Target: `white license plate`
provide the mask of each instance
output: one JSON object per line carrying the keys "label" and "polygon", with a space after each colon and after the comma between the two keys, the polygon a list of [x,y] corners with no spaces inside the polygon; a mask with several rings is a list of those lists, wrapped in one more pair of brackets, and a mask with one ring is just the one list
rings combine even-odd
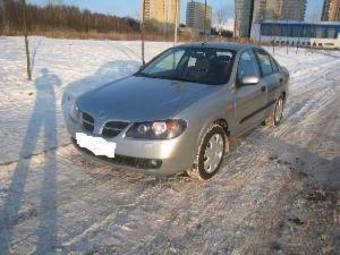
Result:
{"label": "white license plate", "polygon": [[115,157],[116,143],[112,142],[110,142],[101,137],[97,137],[86,135],[88,134],[80,133],[76,133],[76,139],[77,143],[81,148],[85,148],[89,150],[95,154],[97,156],[105,156],[110,158],[114,158]]}

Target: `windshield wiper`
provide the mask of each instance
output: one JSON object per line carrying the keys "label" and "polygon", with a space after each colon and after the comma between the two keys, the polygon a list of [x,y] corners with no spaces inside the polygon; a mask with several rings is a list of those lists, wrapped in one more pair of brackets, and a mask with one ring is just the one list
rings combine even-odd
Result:
{"label": "windshield wiper", "polygon": [[197,82],[198,81],[194,81],[186,78],[178,77],[174,77],[171,79],[179,81],[193,82]]}
{"label": "windshield wiper", "polygon": [[171,77],[170,76],[162,75],[152,75],[145,73],[137,73],[136,76],[147,77],[147,78],[162,79],[171,79]]}
{"label": "windshield wiper", "polygon": [[164,79],[171,80],[181,81],[192,82],[196,82],[198,81],[194,81],[186,78],[183,78],[175,76],[169,76],[163,75],[165,76],[153,76],[152,78]]}
{"label": "windshield wiper", "polygon": [[182,81],[196,83],[200,83],[197,81],[193,80],[182,77],[175,76],[159,75],[152,75],[144,73],[140,73],[136,74],[136,76],[140,76],[149,78],[158,79],[164,79],[171,80]]}
{"label": "windshield wiper", "polygon": [[141,77],[154,78],[148,74],[140,72],[138,73],[136,73],[135,76]]}

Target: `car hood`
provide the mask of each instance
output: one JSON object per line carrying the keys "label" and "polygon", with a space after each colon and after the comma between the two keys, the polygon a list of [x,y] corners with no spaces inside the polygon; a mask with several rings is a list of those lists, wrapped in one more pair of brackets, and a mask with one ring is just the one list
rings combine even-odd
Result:
{"label": "car hood", "polygon": [[94,90],[88,92],[78,98],[77,103],[81,111],[89,113],[96,118],[108,119],[132,121],[163,120],[174,117],[177,113],[206,96],[207,96],[221,88],[221,86],[208,85],[202,84],[170,80],[131,76],[108,84]]}

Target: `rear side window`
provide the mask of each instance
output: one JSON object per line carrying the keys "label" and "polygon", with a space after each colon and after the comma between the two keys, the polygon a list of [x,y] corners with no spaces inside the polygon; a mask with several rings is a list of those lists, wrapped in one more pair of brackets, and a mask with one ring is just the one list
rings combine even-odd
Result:
{"label": "rear side window", "polygon": [[276,61],[271,57],[270,57],[273,70],[273,72],[278,72],[279,71],[279,67]]}
{"label": "rear side window", "polygon": [[257,50],[255,52],[258,60],[262,75],[263,76],[267,76],[273,73],[273,70],[271,58],[265,51]]}
{"label": "rear side window", "polygon": [[259,74],[258,65],[257,66],[256,58],[253,52],[254,51],[247,51],[243,53],[242,54],[240,58],[238,69],[238,79],[239,83],[241,81],[243,77],[248,76],[257,76],[258,78]]}

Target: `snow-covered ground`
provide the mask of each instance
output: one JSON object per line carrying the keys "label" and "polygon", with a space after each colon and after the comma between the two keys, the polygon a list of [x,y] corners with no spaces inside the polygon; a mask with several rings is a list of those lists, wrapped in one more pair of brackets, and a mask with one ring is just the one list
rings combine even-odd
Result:
{"label": "snow-covered ground", "polygon": [[[23,39],[18,37],[0,37],[0,254],[47,254],[52,252],[63,254],[164,254],[335,254],[340,248],[340,205],[339,201],[340,167],[340,51],[314,51],[289,49],[288,56],[285,48],[275,48],[275,56],[279,62],[287,67],[291,74],[290,93],[286,111],[285,122],[276,130],[260,126],[248,136],[236,141],[230,154],[226,155],[223,167],[216,177],[205,183],[199,183],[184,177],[160,179],[112,169],[107,166],[85,160],[70,144],[63,120],[61,102],[64,93],[66,101],[86,90],[129,74],[138,69],[140,62],[140,42],[60,40],[37,37],[31,38],[31,52],[33,63],[33,82],[26,81]],[[173,44],[152,42],[145,45],[148,60]]]}
{"label": "snow-covered ground", "polygon": [[[91,88],[102,85],[108,82],[128,75],[137,70],[141,64],[140,55],[140,43],[132,42],[53,40],[34,36],[31,41],[31,50],[33,70],[33,82],[27,82],[24,49],[24,43],[22,38],[0,38],[0,45],[0,112],[2,116],[0,120],[0,140],[5,144],[12,144],[0,150],[0,163],[16,160],[21,156],[25,157],[46,150],[46,144],[41,139],[35,140],[40,133],[32,131],[26,132],[31,126],[35,129],[39,128],[40,115],[52,115],[56,122],[49,129],[54,129],[58,139],[49,142],[48,148],[69,143],[69,138],[64,131],[63,118],[60,105],[64,93],[72,97]],[[147,43],[146,58],[149,59],[173,44],[167,43]],[[25,148],[21,146],[26,133],[28,135]],[[11,113],[7,112],[10,107]],[[17,123],[19,119],[22,124]]]}

